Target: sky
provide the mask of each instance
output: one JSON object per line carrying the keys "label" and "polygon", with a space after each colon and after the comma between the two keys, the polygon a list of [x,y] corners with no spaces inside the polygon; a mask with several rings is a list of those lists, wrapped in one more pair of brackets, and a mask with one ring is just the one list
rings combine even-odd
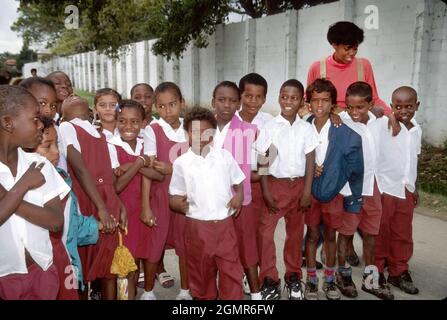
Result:
{"label": "sky", "polygon": [[20,2],[13,0],[1,0],[0,21],[0,52],[8,51],[12,53],[19,53],[21,49],[22,45],[22,40],[20,36],[9,29],[13,23],[16,19],[18,15],[17,12],[17,8]]}

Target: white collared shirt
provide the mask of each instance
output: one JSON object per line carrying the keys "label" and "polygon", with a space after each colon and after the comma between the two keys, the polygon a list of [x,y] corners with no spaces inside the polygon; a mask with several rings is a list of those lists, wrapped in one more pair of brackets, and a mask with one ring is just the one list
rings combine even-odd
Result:
{"label": "white collared shirt", "polygon": [[[25,249],[29,252],[32,258],[43,270],[47,270],[51,265],[53,261],[52,245],[50,241],[48,230],[29,222],[13,213],[0,227],[0,241],[1,245],[0,254],[0,277],[15,273],[24,274],[28,273],[25,257]],[[36,206],[43,207],[49,201],[58,196],[62,199],[69,193],[70,189],[69,187],[60,176],[52,164],[45,158],[35,153],[26,153],[20,148],[18,148],[18,160],[16,177],[13,176],[8,166],[0,162],[0,183],[8,192],[18,182],[28,169],[31,163],[35,162],[39,163],[46,162],[41,171],[45,179],[45,184],[38,188],[30,190],[25,194],[23,200]]]}
{"label": "white collared shirt", "polygon": [[[187,133],[183,128],[183,118],[180,118],[180,127],[176,129],[173,129],[170,124],[169,124],[161,118],[155,122],[161,126],[163,131],[169,140],[179,143],[186,142],[188,138]],[[155,156],[157,152],[156,143],[156,137],[152,128],[149,124],[144,131],[144,154],[151,156]]]}
{"label": "white collared shirt", "polygon": [[[259,111],[253,119],[251,123],[252,124],[256,125],[258,130],[258,134],[255,142],[252,147],[251,156],[251,171],[257,171],[258,167],[258,155],[264,153],[259,151],[267,142],[261,140],[266,138],[266,135],[262,133],[267,122],[275,118],[270,114],[265,112]],[[240,115],[240,111],[237,111],[236,114],[239,118],[239,119],[243,120]]]}
{"label": "white collared shirt", "polygon": [[261,152],[266,152],[272,143],[278,150],[278,154],[276,158],[269,168],[269,173],[276,178],[291,178],[302,177],[305,175],[306,159],[306,155],[314,150],[318,145],[317,137],[313,128],[308,122],[304,121],[297,116],[293,124],[280,115],[279,115],[266,124],[262,133],[266,135],[266,139],[259,139],[268,142],[261,146],[257,145]]}
{"label": "white collared shirt", "polygon": [[[374,189],[374,183],[377,173],[377,162],[378,148],[380,145],[380,141],[377,118],[370,112],[368,111],[369,119],[366,125],[360,122],[354,122],[346,111],[342,111],[340,116],[345,124],[361,136],[362,140],[362,145],[364,165],[364,173],[362,195],[365,196],[372,196]],[[345,196],[352,195],[348,182],[341,191],[340,193]],[[378,185],[380,193],[380,185]]]}
{"label": "white collared shirt", "polygon": [[403,199],[405,199],[405,189],[413,193],[415,190],[415,184],[417,176],[417,168],[418,156],[421,152],[421,144],[422,130],[414,118],[410,122],[415,126],[409,130],[401,122],[401,132],[393,138],[391,130],[388,129],[388,118],[378,119],[380,126],[380,139],[381,143],[378,158],[378,183],[381,191],[390,195]]}
{"label": "white collared shirt", "polygon": [[316,119],[312,120],[312,126],[317,136],[318,141],[318,145],[315,150],[315,161],[317,165],[321,166],[324,162],[326,155],[329,143],[329,131],[331,124],[329,118],[321,129],[319,133],[317,129],[316,128],[315,124],[315,120]]}
{"label": "white collared shirt", "polygon": [[76,118],[68,122],[64,122],[60,124],[59,130],[60,130],[61,143],[62,149],[61,147],[60,152],[67,158],[67,149],[69,145],[72,145],[78,152],[82,153],[80,145],[77,137],[76,130],[72,124],[79,126],[92,136],[96,138],[100,138],[101,136],[97,130],[94,125],[93,125],[87,120],[81,120]]}
{"label": "white collared shirt", "polygon": [[218,125],[215,131],[215,135],[213,137],[213,146],[216,148],[222,148],[224,144],[231,122],[230,120],[220,131],[219,127]]}
{"label": "white collared shirt", "polygon": [[122,147],[127,154],[131,155],[138,156],[141,154],[141,150],[143,149],[143,139],[137,137],[137,141],[135,151],[131,148],[131,147],[127,142],[123,141],[118,132],[118,135],[115,135],[109,140],[108,145],[109,152],[112,166],[112,170],[120,166],[121,165],[119,161],[117,151],[115,147],[116,146]]}
{"label": "white collared shirt", "polygon": [[210,147],[210,152],[204,157],[196,154],[190,149],[184,154],[175,160],[173,166],[173,173],[169,188],[169,194],[174,195],[187,196],[187,200],[189,204],[189,210],[186,216],[194,219],[207,221],[212,220],[223,220],[234,213],[226,207],[228,203],[232,198],[232,186],[240,184],[246,177],[229,151],[221,148]]}

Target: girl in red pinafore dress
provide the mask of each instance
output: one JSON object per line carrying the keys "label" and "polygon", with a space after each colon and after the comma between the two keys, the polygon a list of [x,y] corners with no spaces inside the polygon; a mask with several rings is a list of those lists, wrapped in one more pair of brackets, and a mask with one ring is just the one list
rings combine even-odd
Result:
{"label": "girl in red pinafore dress", "polygon": [[113,174],[108,147],[105,136],[99,133],[93,125],[89,123],[88,105],[86,101],[78,97],[72,97],[63,102],[62,108],[64,121],[60,127],[63,149],[69,164],[69,173],[73,181],[73,189],[78,199],[80,211],[85,215],[92,215],[102,223],[104,227],[97,244],[79,247],[79,253],[82,264],[84,281],[87,283],[99,279],[101,283],[101,292],[103,299],[109,300],[116,299],[116,276],[110,273],[110,269],[114,253],[118,243],[117,226],[124,230],[127,226],[127,214],[124,206],[115,191]]}
{"label": "girl in red pinafore dress", "polygon": [[145,300],[156,300],[153,290],[155,275],[159,263],[163,255],[165,248],[175,247],[176,253],[179,257],[179,264],[181,280],[181,289],[177,300],[191,300],[188,287],[186,269],[186,261],[183,236],[185,216],[180,214],[173,213],[170,209],[168,191],[172,170],[172,164],[174,160],[188,149],[187,135],[182,126],[182,120],[179,116],[185,104],[178,86],[170,82],[164,82],[157,87],[154,94],[155,107],[160,116],[160,120],[146,127],[144,137],[144,153],[151,157],[156,157],[153,161],[153,168],[166,177],[160,182],[143,178],[142,189],[143,221],[152,231],[148,240],[151,244],[148,259],[149,263],[145,273],[145,291],[141,298]]}
{"label": "girl in red pinafore dress", "polygon": [[[127,235],[123,236],[123,243],[128,248],[135,259],[136,266],[140,266],[140,260],[146,263],[150,250],[150,245],[147,234],[152,230],[144,224],[140,218],[141,210],[141,177],[144,176],[154,180],[163,180],[164,176],[155,170],[147,167],[150,165],[150,158],[143,153],[143,139],[138,137],[143,125],[145,117],[145,111],[142,105],[135,101],[129,100],[124,100],[120,103],[116,112],[118,135],[114,135],[108,142],[114,146],[110,150],[110,158],[117,178],[115,182],[115,188],[125,206],[128,213],[128,231]],[[136,293],[136,287],[139,273],[138,270],[128,275],[128,296],[129,300],[135,299]]]}

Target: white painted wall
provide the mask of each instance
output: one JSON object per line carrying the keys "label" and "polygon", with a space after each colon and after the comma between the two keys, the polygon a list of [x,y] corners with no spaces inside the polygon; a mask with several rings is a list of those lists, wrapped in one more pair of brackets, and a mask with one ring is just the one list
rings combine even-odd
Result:
{"label": "white painted wall", "polygon": [[[190,46],[181,59],[168,61],[161,57],[154,56],[150,50],[155,40],[143,41],[132,45],[127,53],[115,61],[90,53],[80,54],[65,58],[57,58],[45,63],[32,63],[25,65],[23,72],[28,76],[32,67],[36,67],[40,76],[58,69],[68,72],[76,87],[85,90],[93,90],[104,85],[117,89],[125,98],[130,95],[130,87],[139,82],[147,82],[154,87],[162,81],[172,81],[178,83],[189,106],[196,105],[210,106],[214,86],[220,81],[229,80],[236,82],[245,74],[253,71],[262,74],[268,81],[269,89],[264,110],[273,114],[278,114],[277,99],[279,88],[286,79],[295,78],[306,84],[308,68],[312,62],[331,54],[333,50],[325,38],[330,24],[340,20],[353,21],[365,30],[365,41],[360,47],[359,56],[366,57],[371,61],[379,94],[384,101],[389,103],[394,89],[402,85],[411,85],[418,91],[421,103],[417,118],[423,127],[425,140],[434,145],[442,145],[447,139],[447,115],[444,104],[447,99],[447,7],[439,0],[410,0],[400,1],[378,0],[341,0],[336,2],[258,19],[218,26],[217,31],[210,37],[208,48],[200,49]],[[379,13],[379,30],[364,28],[367,15],[364,11],[369,4],[377,6]]]}

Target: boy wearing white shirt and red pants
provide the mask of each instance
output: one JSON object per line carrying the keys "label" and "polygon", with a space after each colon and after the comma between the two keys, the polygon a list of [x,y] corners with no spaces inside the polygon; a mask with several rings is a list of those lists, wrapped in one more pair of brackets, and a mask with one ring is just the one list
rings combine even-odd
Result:
{"label": "boy wearing white shirt and red pants", "polygon": [[412,226],[413,212],[418,202],[418,196],[415,185],[417,176],[417,168],[418,156],[421,151],[421,129],[413,117],[419,106],[416,90],[405,86],[396,89],[392,95],[392,105],[393,112],[401,127],[401,131],[397,136],[393,137],[387,128],[387,120],[381,120],[380,132],[381,136],[381,146],[378,157],[380,165],[378,169],[378,180],[382,195],[382,215],[379,234],[376,240],[375,261],[382,278],[386,263],[389,272],[388,282],[410,294],[416,294],[420,291],[415,287],[408,271],[408,263],[413,253]]}
{"label": "boy wearing white shirt and red pants", "polygon": [[53,253],[48,230],[60,231],[64,222],[63,208],[60,198],[66,197],[70,189],[47,159],[33,153],[25,153],[22,148],[35,148],[42,138],[42,123],[39,118],[39,106],[37,101],[29,92],[22,88],[4,85],[0,87],[0,144],[2,152],[0,156],[0,241],[2,245],[0,252],[0,300],[12,300],[25,299],[32,300],[41,299],[45,300],[56,299],[60,285],[56,268],[53,264]]}
{"label": "boy wearing white shirt and red pants", "polygon": [[284,82],[280,89],[279,102],[282,113],[266,124],[261,134],[265,134],[267,139],[261,138],[260,141],[266,141],[265,146],[258,146],[260,151],[270,151],[277,150],[277,156],[268,168],[269,175],[264,175],[261,179],[262,188],[264,199],[269,210],[260,216],[258,232],[258,247],[260,258],[260,282],[263,283],[261,292],[264,300],[275,300],[281,297],[280,281],[276,264],[276,250],[274,240],[275,229],[280,218],[284,217],[286,226],[286,238],[284,248],[284,260],[286,269],[285,280],[288,290],[288,299],[293,300],[302,300],[304,295],[304,289],[301,284],[302,272],[301,273],[302,254],[301,247],[304,229],[304,214],[311,206],[311,187],[313,178],[315,162],[315,154],[314,150],[318,144],[317,137],[311,125],[297,116],[297,112],[303,103],[304,87],[299,81],[292,79]]}
{"label": "boy wearing white shirt and red pants", "polygon": [[[218,298],[222,300],[241,300],[243,295],[242,288],[243,269],[240,261],[237,238],[233,220],[233,216],[239,214],[244,199],[242,182],[246,177],[231,154],[225,149],[215,148],[210,145],[217,123],[212,113],[207,109],[196,107],[187,114],[184,120],[184,127],[188,132],[190,149],[173,162],[173,172],[169,188],[170,200],[170,205],[173,210],[186,214],[185,232],[184,237],[190,290],[193,297],[200,300],[210,300]],[[216,285],[218,275],[218,289]],[[231,190],[235,191],[234,197]]]}
{"label": "boy wearing white shirt and red pants", "polygon": [[[375,238],[379,234],[380,222],[382,214],[381,193],[376,178],[378,165],[377,155],[381,141],[378,132],[378,122],[376,118],[369,110],[373,107],[371,86],[365,82],[358,81],[349,86],[346,92],[347,113],[343,111],[340,115],[344,123],[360,135],[362,139],[362,144],[364,165],[363,188],[363,204],[359,214],[347,212],[344,213],[342,226],[338,229],[339,234],[338,241],[338,271],[336,275],[336,283],[342,294],[352,298],[358,295],[355,285],[352,279],[352,272],[351,267],[345,268],[347,243],[349,238],[359,229],[363,232],[363,256],[365,263],[362,285],[362,290],[385,300],[390,300],[394,299],[385,278],[381,277],[371,285],[369,281],[371,273],[375,279],[377,272],[374,260]],[[345,197],[351,194],[348,184],[340,191]]]}

